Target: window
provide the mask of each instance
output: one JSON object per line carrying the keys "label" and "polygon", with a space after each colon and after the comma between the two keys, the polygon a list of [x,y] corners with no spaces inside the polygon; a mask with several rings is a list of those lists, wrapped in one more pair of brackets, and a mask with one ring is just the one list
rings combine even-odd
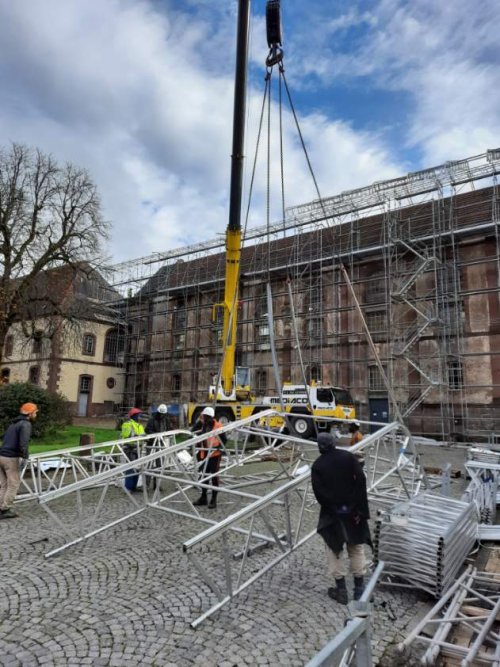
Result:
{"label": "window", "polygon": [[213,335],[213,342],[218,345],[222,345],[223,330],[224,316],[224,308],[218,305],[217,304],[214,308],[212,319]]}
{"label": "window", "polygon": [[270,331],[268,323],[264,322],[256,325],[256,341],[258,345],[258,349],[262,350],[266,350],[270,348]]}
{"label": "window", "polygon": [[85,334],[83,340],[83,355],[94,356],[95,354],[96,340],[96,336],[92,334]]}
{"label": "window", "polygon": [[384,303],[386,299],[385,290],[385,274],[377,271],[370,275],[369,279],[366,284],[365,301],[367,304]]}
{"label": "window", "polygon": [[92,376],[83,375],[81,377],[80,375],[79,391],[82,393],[90,393]]}
{"label": "window", "polygon": [[173,374],[172,377],[171,382],[171,386],[172,392],[176,393],[180,392],[181,388],[181,375],[179,374]]}
{"label": "window", "polygon": [[463,366],[461,361],[457,359],[453,359],[448,361],[448,381],[450,389],[455,390],[461,389],[463,386]]}
{"label": "window", "polygon": [[306,332],[307,337],[309,342],[316,342],[320,340],[322,335],[322,318],[314,316],[307,319]]}
{"label": "window", "polygon": [[38,366],[31,366],[29,370],[29,382],[32,384],[38,385],[40,381],[40,367]]}
{"label": "window", "polygon": [[185,332],[180,334],[175,334],[174,337],[174,350],[183,350],[185,346],[185,342],[186,338]]}
{"label": "window", "polygon": [[116,386],[116,381],[114,377],[108,377],[106,381],[106,384],[107,388],[112,389]]}
{"label": "window", "polygon": [[182,300],[178,300],[176,305],[174,306],[173,313],[172,326],[173,330],[182,330],[186,328],[187,324],[187,311],[185,302]]}
{"label": "window", "polygon": [[110,329],[106,334],[104,345],[103,363],[108,363],[115,364],[123,362],[124,340],[124,335],[122,330],[116,329]]}
{"label": "window", "polygon": [[314,364],[310,367],[309,371],[310,381],[312,381],[316,382],[321,381],[321,369],[319,365]]}
{"label": "window", "polygon": [[5,356],[8,357],[12,356],[13,352],[14,340],[13,335],[8,335],[5,340],[4,348],[5,352]]}
{"label": "window", "polygon": [[38,354],[42,353],[42,342],[43,332],[41,331],[37,331],[34,333],[32,351],[34,354]]}
{"label": "window", "polygon": [[365,313],[365,319],[369,329],[370,333],[383,332],[387,331],[387,319],[385,310],[378,310],[374,311],[369,311]]}
{"label": "window", "polygon": [[369,331],[373,339],[378,341],[384,339],[387,335],[387,310],[371,310],[366,312],[365,313],[365,320]]}
{"label": "window", "polygon": [[1,371],[1,383],[4,384],[8,384],[10,380],[10,368],[3,368]]}
{"label": "window", "polygon": [[256,375],[256,390],[259,395],[265,395],[267,390],[267,371],[264,369],[258,369]]}
{"label": "window", "polygon": [[[374,365],[368,367],[368,389],[372,391],[377,391],[386,390],[386,387],[384,383],[378,366]],[[384,372],[387,373],[386,367],[384,365]]]}

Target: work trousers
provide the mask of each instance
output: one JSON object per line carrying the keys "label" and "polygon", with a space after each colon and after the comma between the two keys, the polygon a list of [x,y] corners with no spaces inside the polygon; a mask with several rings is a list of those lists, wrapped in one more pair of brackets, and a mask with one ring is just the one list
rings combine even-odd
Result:
{"label": "work trousers", "polygon": [[[365,575],[367,566],[363,544],[348,544],[346,545],[352,573],[356,577],[361,577]],[[329,574],[336,579],[344,578],[348,574],[347,560],[344,556],[344,550],[336,554],[326,545]]]}
{"label": "work trousers", "polygon": [[19,467],[20,459],[16,457],[8,457],[0,456],[0,510],[4,510],[10,508],[14,501],[21,482]]}
{"label": "work trousers", "polygon": [[[204,482],[205,478],[213,474],[218,472],[220,467],[220,456],[216,456],[205,459],[199,462],[199,468],[201,475],[201,481]],[[214,492],[218,490],[219,484],[219,475],[215,475],[207,480],[207,484],[211,484],[213,488]],[[208,490],[204,488],[201,495],[206,496]]]}

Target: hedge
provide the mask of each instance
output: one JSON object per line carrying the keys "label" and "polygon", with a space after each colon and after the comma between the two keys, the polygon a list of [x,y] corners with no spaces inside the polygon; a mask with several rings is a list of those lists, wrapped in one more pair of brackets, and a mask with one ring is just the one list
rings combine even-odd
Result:
{"label": "hedge", "polygon": [[0,435],[4,433],[9,424],[19,415],[20,406],[27,402],[36,403],[39,409],[37,419],[33,421],[33,437],[42,437],[58,431],[71,423],[71,415],[68,402],[63,395],[56,393],[50,393],[46,390],[29,383],[12,383],[12,384],[0,386]]}

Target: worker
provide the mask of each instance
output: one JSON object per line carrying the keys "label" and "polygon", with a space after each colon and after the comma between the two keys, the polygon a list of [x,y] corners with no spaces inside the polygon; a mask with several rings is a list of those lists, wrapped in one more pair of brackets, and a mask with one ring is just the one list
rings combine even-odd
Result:
{"label": "worker", "polygon": [[[201,481],[210,476],[213,475],[207,482],[211,482],[212,490],[211,498],[208,508],[214,510],[217,506],[217,498],[219,483],[218,473],[220,466],[222,444],[226,444],[228,437],[224,434],[210,435],[201,442],[197,453],[197,457],[201,474]],[[194,425],[192,431],[209,434],[223,425],[215,419],[215,412],[213,407],[208,406],[203,409],[199,419]],[[196,506],[203,506],[207,505],[207,489],[203,487],[200,498],[192,504]]]}
{"label": "worker", "polygon": [[364,551],[364,544],[372,545],[368,523],[369,513],[365,475],[356,457],[348,451],[337,448],[333,436],[329,433],[320,433],[317,439],[320,455],[313,464],[311,472],[312,489],[320,506],[320,512],[317,530],[325,542],[330,573],[335,580],[335,587],[328,588],[328,596],[342,604],[348,604],[348,596],[345,579],[347,567],[343,558],[344,544],[346,545],[354,581],[354,591],[353,596],[355,600],[360,598],[364,589],[364,577],[366,570],[366,561]]}
{"label": "worker", "polygon": [[32,432],[32,423],[38,415],[38,408],[36,404],[28,402],[20,406],[20,413],[8,427],[3,437],[3,441],[0,447],[0,519],[14,518],[19,515],[11,509],[21,482],[21,472],[29,458],[29,442]]}
{"label": "worker", "polygon": [[349,427],[349,432],[351,435],[350,445],[353,446],[355,445],[363,439],[363,435],[360,429],[360,424],[357,422],[352,422]]}
{"label": "worker", "polygon": [[148,421],[145,429],[145,433],[148,434],[162,433],[172,429],[168,412],[168,407],[164,404],[159,404],[156,410],[151,416]]}
{"label": "worker", "polygon": [[[128,419],[122,423],[121,434],[122,439],[134,438],[145,434],[144,426],[139,422],[140,416],[144,413],[139,409],[134,407],[129,410],[128,415]],[[139,475],[136,471],[132,470],[125,475],[125,488],[129,491],[133,492],[137,490],[137,486],[139,478]],[[139,456],[138,447],[137,442],[129,445],[124,445],[123,450],[129,461],[135,461]]]}

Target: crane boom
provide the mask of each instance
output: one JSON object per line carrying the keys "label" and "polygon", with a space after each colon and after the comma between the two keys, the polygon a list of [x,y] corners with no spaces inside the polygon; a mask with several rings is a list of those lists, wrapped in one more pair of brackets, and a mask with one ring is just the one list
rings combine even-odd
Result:
{"label": "crane boom", "polygon": [[250,0],[239,0],[238,11],[233,120],[229,220],[226,232],[226,256],[224,302],[223,337],[224,349],[221,373],[221,387],[226,397],[231,395],[234,389],[238,295],[241,249],[241,215],[244,151],[248,47]]}

